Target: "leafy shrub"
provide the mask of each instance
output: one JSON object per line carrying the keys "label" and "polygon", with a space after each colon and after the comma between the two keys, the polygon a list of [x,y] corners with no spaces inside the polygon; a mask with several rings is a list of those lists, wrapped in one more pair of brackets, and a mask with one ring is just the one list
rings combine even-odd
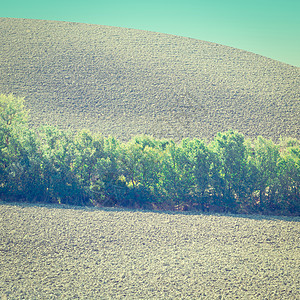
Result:
{"label": "leafy shrub", "polygon": [[121,206],[145,208],[158,207],[229,211],[251,213],[255,212],[299,215],[300,207],[299,203],[300,171],[300,150],[299,141],[294,139],[282,140],[277,146],[273,141],[258,137],[255,141],[245,140],[244,134],[234,131],[219,133],[210,144],[198,139],[183,139],[179,145],[172,141],[158,140],[148,136],[139,136],[126,143],[121,143],[112,137],[105,138],[85,130],[75,133],[60,130],[50,126],[44,126],[34,130],[29,128],[27,122],[27,113],[24,107],[24,99],[0,94],[0,195],[3,200],[26,201],[34,201],[80,205],[92,205]]}

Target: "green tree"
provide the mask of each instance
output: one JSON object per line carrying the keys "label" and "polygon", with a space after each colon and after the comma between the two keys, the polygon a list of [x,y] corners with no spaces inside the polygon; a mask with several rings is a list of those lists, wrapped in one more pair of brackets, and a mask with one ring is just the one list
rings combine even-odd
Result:
{"label": "green tree", "polygon": [[220,165],[219,174],[222,180],[219,182],[225,207],[230,210],[235,211],[238,203],[239,205],[245,196],[247,172],[247,163],[246,148],[244,136],[240,133],[231,130],[226,132],[217,134],[212,144],[212,149],[217,154]]}
{"label": "green tree", "polygon": [[8,195],[17,195],[22,188],[19,184],[20,174],[19,169],[22,169],[20,162],[22,147],[22,141],[25,133],[28,128],[27,119],[28,114],[24,104],[24,98],[15,97],[11,94],[7,96],[2,94],[0,96],[0,191]]}
{"label": "green tree", "polygon": [[51,201],[61,203],[81,205],[88,205],[88,196],[85,192],[78,178],[80,176],[78,170],[74,170],[74,167],[76,155],[76,147],[72,133],[67,131],[63,131],[51,126],[43,126],[39,131],[39,136],[41,144],[41,151],[43,155],[42,159],[44,184],[47,191],[47,198]]}
{"label": "green tree", "polygon": [[160,183],[161,193],[166,200],[170,205],[180,205],[185,203],[190,204],[193,202],[193,185],[194,181],[193,166],[187,149],[181,145],[177,145],[171,140],[163,153],[162,160],[161,174]]}
{"label": "green tree", "polygon": [[210,201],[210,190],[212,186],[212,177],[213,157],[211,152],[205,142],[197,139],[189,140],[191,139],[184,139],[181,144],[183,149],[185,149],[188,160],[189,169],[192,175],[188,177],[190,181],[190,190],[194,196],[196,202],[201,205],[202,210],[208,208]]}
{"label": "green tree", "polygon": [[279,171],[279,157],[280,159],[279,147],[272,141],[259,136],[254,142],[254,150],[255,165],[258,171],[257,176],[257,187],[259,194],[259,206],[261,210],[270,210],[274,209],[276,193],[277,193],[279,186],[279,181],[278,177]]}
{"label": "green tree", "polygon": [[35,131],[33,129],[29,129],[23,134],[22,145],[22,151],[21,149],[18,163],[19,167],[18,171],[19,177],[18,181],[21,194],[20,197],[24,197],[28,202],[36,201],[41,202],[46,200],[47,192],[46,187],[44,183],[43,162],[43,156],[40,150],[40,142]]}
{"label": "green tree", "polygon": [[102,136],[94,134],[86,130],[82,130],[74,136],[74,141],[75,151],[74,160],[72,163],[72,170],[76,175],[81,186],[87,191],[90,189],[91,184],[94,180],[95,172],[95,167],[98,161],[99,160],[105,157],[104,146],[104,140]]}
{"label": "green tree", "polygon": [[160,142],[150,137],[144,136],[140,136],[134,138],[127,143],[122,145],[120,149],[120,167],[128,188],[130,189],[130,194],[126,196],[130,198],[131,205],[145,206],[150,205],[150,203],[154,201],[158,193],[158,188],[160,168],[160,149],[161,145]]}
{"label": "green tree", "polygon": [[277,200],[280,205],[280,209],[293,214],[299,215],[300,211],[300,153],[299,142],[294,139],[290,139],[285,141],[281,141],[280,145],[281,151],[278,165],[279,171],[278,178],[279,176],[280,187],[277,195],[278,199]]}
{"label": "green tree", "polygon": [[128,192],[128,188],[125,180],[121,170],[121,162],[120,164],[121,156],[121,150],[119,142],[113,137],[103,139],[103,146],[104,154],[102,158],[98,157],[95,166],[93,177],[90,188],[92,195],[93,201],[99,205],[109,206],[113,206],[117,205],[124,206],[128,205],[127,196]]}

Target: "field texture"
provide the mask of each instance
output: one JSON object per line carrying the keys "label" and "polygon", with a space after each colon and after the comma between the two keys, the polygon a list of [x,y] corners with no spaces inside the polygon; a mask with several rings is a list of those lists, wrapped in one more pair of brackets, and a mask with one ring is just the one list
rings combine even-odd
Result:
{"label": "field texture", "polygon": [[153,135],[158,138],[172,138],[179,141],[184,137],[211,138],[218,132],[235,129],[250,137],[264,136],[276,140],[281,136],[300,137],[299,127],[300,111],[300,69],[274,60],[241,50],[203,41],[158,33],[106,26],[50,21],[0,18],[0,34],[1,38],[0,57],[0,93],[13,93],[17,96],[26,97],[27,105],[31,112],[31,125],[47,123],[73,129],[86,128],[125,140],[134,135],[143,134]]}
{"label": "field texture", "polygon": [[0,204],[0,295],[4,299],[239,299],[299,299],[300,273],[299,218],[281,218],[273,217],[193,214],[148,212],[111,209],[90,209],[50,206],[10,205]]}

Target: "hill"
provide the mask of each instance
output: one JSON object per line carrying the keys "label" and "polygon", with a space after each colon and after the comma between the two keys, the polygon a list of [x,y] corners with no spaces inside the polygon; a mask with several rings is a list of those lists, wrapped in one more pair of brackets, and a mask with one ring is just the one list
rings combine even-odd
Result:
{"label": "hill", "polygon": [[86,128],[125,140],[133,135],[142,134],[149,134],[159,138],[172,138],[178,141],[184,137],[210,138],[218,132],[235,128],[250,138],[259,135],[277,140],[281,136],[300,137],[299,127],[300,69],[253,53],[209,42],[159,33],[97,25],[52,21],[22,19],[0,18],[1,45],[0,50],[0,92],[6,94],[10,93],[26,97],[27,105],[31,112],[31,126],[47,123],[73,129]]}

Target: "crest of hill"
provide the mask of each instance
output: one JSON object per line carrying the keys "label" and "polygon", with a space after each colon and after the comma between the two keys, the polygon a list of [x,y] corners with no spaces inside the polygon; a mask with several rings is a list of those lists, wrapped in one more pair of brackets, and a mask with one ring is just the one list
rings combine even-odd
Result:
{"label": "crest of hill", "polygon": [[0,93],[13,93],[17,96],[25,97],[31,116],[31,125],[36,126],[46,123],[57,125],[62,128],[80,129],[86,128],[125,140],[133,135],[148,134],[160,138],[171,138],[179,140],[185,137],[210,138],[220,131],[235,129],[250,137],[261,135],[276,140],[281,136],[300,137],[299,130],[300,69],[259,55],[234,48],[194,39],[158,33],[125,28],[54,21],[0,18],[0,34],[1,38],[0,57]]}

